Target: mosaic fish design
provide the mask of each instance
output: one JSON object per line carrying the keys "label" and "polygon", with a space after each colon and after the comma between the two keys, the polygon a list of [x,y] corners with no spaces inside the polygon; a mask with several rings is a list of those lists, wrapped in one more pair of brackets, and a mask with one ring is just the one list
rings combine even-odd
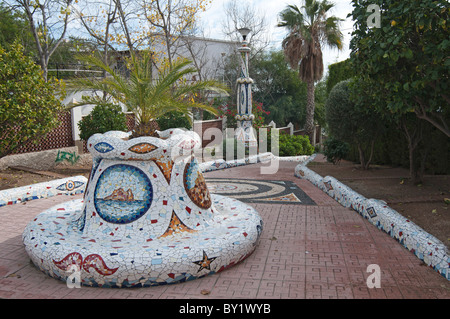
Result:
{"label": "mosaic fish design", "polygon": [[61,191],[71,191],[75,189],[80,187],[85,184],[85,183],[78,181],[76,181],[68,180],[66,183],[62,184],[55,188]]}
{"label": "mosaic fish design", "polygon": [[130,147],[129,150],[134,153],[141,154],[145,154],[149,153],[153,151],[158,148],[154,145],[149,143],[140,143]]}
{"label": "mosaic fish design", "polygon": [[113,150],[115,148],[108,143],[104,142],[100,142],[95,145],[94,144],[94,149],[100,153],[107,153]]}

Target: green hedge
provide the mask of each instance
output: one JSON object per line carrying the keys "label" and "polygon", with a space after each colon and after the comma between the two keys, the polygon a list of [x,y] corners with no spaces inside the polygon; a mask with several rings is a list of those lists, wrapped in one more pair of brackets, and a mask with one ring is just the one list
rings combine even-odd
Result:
{"label": "green hedge", "polygon": [[78,124],[80,131],[80,139],[87,141],[89,137],[96,133],[103,133],[114,130],[121,131],[127,131],[126,117],[122,110],[120,106],[109,103],[103,102],[97,102],[99,103],[95,106],[90,114],[82,118],[82,119]]}

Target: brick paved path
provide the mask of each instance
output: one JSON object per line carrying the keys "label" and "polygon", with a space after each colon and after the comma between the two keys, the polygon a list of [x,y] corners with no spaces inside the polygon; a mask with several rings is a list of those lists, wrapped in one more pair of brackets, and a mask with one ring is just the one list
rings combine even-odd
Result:
{"label": "brick paved path", "polygon": [[[260,175],[260,167],[268,164],[256,164],[224,170],[206,173],[205,178],[246,178],[266,180],[289,180],[294,182],[318,205],[310,206],[304,205],[252,204],[260,213],[264,221],[264,228],[259,245],[254,253],[241,263],[223,272],[181,284],[142,288],[112,289],[84,287],[80,289],[69,289],[64,282],[48,277],[33,266],[23,248],[21,237],[23,229],[29,221],[46,208],[82,195],[71,197],[61,196],[8,206],[0,207],[0,298],[103,299],[119,298],[142,299],[150,298],[161,299],[174,298],[217,299],[252,298],[301,299],[347,298],[351,299],[370,298],[415,298],[422,299],[435,298],[450,299],[450,283],[433,270],[424,265],[420,260],[389,236],[371,225],[354,211],[343,207],[308,182],[292,176],[297,163],[281,162],[281,166],[276,175]],[[368,288],[366,282],[369,275],[366,268],[371,264],[379,265],[381,272],[381,288]]]}

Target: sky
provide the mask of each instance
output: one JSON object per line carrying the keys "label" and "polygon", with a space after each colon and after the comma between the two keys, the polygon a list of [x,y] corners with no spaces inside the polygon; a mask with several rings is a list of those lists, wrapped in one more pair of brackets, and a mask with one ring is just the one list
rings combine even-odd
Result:
{"label": "sky", "polygon": [[[239,0],[245,3],[248,3],[256,7],[267,19],[269,26],[268,32],[271,36],[271,47],[276,50],[280,50],[282,41],[286,35],[286,31],[282,28],[277,27],[279,13],[289,5],[296,5],[301,7],[303,1],[299,0]],[[347,18],[347,14],[351,13],[352,7],[350,0],[330,0],[336,4],[334,8],[330,10],[330,14],[346,20],[341,22],[340,26],[344,37],[344,48],[340,51],[336,49],[323,48],[324,71],[326,71],[329,64],[339,62],[348,58],[350,54],[349,47],[353,25],[351,18]],[[205,30],[205,34],[208,38],[219,39],[225,39],[222,29],[222,22],[224,18],[224,7],[229,0],[213,0],[206,11],[200,15],[200,22]]]}

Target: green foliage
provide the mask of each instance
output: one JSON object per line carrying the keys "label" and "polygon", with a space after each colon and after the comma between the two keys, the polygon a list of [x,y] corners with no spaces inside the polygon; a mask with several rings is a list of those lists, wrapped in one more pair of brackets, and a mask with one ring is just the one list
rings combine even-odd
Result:
{"label": "green foliage", "polygon": [[171,112],[165,114],[157,119],[157,122],[159,126],[161,131],[163,131],[170,128],[182,128],[191,129],[192,125],[190,121],[184,117],[184,115],[180,112]]}
{"label": "green foliage", "polygon": [[324,143],[324,154],[326,157],[327,161],[336,164],[346,157],[350,150],[349,145],[346,143],[336,139],[332,137],[329,137]]}
{"label": "green foliage", "polygon": [[314,117],[315,123],[319,125],[323,128],[326,128],[327,125],[325,115],[325,102],[326,104],[328,94],[326,90],[326,80],[322,80],[315,85],[315,102]]}
{"label": "green foliage", "polygon": [[[351,15],[355,23],[355,30],[352,34],[351,47],[351,65],[357,76],[365,85],[356,90],[354,95],[355,101],[358,105],[369,105],[381,111],[385,114],[398,115],[414,112],[419,118],[427,120],[450,137],[450,128],[444,120],[450,110],[449,84],[450,64],[449,54],[450,46],[449,12],[448,1],[442,0],[412,0],[408,1],[398,0],[352,0],[354,8]],[[368,28],[367,21],[371,12],[366,12],[369,4],[379,5],[381,12],[381,27]]]}
{"label": "green foliage", "polygon": [[22,45],[15,43],[6,50],[0,46],[0,127],[2,128],[0,132],[0,158],[9,154],[28,141],[32,140],[36,142],[59,124],[58,119],[58,113],[63,110],[62,102],[54,95],[65,96],[63,83],[52,79],[47,82],[44,80],[41,68],[34,63],[32,59],[24,55]]}
{"label": "green foliage", "polygon": [[33,36],[30,30],[28,22],[23,13],[18,12],[6,7],[3,3],[0,3],[0,46],[6,48],[11,45],[16,41],[22,44],[25,55],[36,56],[35,47]]}
{"label": "green foliage", "polygon": [[77,80],[77,85],[80,90],[88,88],[104,91],[126,106],[128,110],[134,112],[138,121],[142,126],[171,112],[179,112],[190,121],[190,108],[199,108],[213,113],[217,112],[214,108],[208,105],[196,102],[193,94],[206,90],[221,92],[226,92],[222,85],[215,81],[199,81],[192,83],[187,83],[184,79],[191,74],[196,72],[196,68],[190,67],[191,61],[181,59],[161,71],[156,80],[154,79],[152,65],[152,52],[140,52],[139,56],[133,53],[127,65],[129,72],[129,77],[107,65],[97,56],[79,56],[81,60],[104,70],[111,76],[104,78],[86,78]]}
{"label": "green foliage", "polygon": [[273,51],[265,54],[259,55],[253,59],[251,67],[252,77],[255,81],[255,89],[253,93],[254,99],[264,105],[266,110],[271,113],[265,116],[267,123],[273,121],[280,127],[286,126],[289,122],[293,123],[295,127],[299,127],[303,126],[305,119],[306,97],[306,84],[301,81],[298,76],[298,72],[290,68],[284,56],[283,51]]}
{"label": "green foliage", "polygon": [[326,118],[330,135],[340,140],[351,143],[357,141],[361,141],[365,139],[369,139],[376,134],[379,125],[381,121],[376,113],[369,108],[360,108],[356,106],[350,98],[351,92],[350,80],[346,80],[341,82],[334,86],[329,95],[325,106],[326,114]]}
{"label": "green foliage", "polygon": [[298,135],[290,135],[282,133],[279,136],[279,156],[289,156],[308,155],[312,155],[314,152],[314,147],[310,143],[308,136]]}
{"label": "green foliage", "polygon": [[338,83],[353,77],[354,73],[352,69],[351,68],[350,60],[348,59],[343,61],[329,65],[328,68],[328,76],[326,82],[326,88],[327,94],[329,94],[334,86]]}
{"label": "green foliage", "polygon": [[100,101],[99,100],[97,104],[93,109],[90,114],[82,118],[82,120],[78,122],[78,126],[80,130],[80,138],[86,141],[94,134],[99,133],[103,133],[114,130],[121,131],[127,131],[126,117],[122,110],[120,106],[111,103]]}
{"label": "green foliage", "polygon": [[377,112],[367,107],[361,107],[356,105],[351,98],[351,92],[358,85],[349,80],[345,80],[335,85],[329,95],[326,104],[326,118],[328,125],[328,129],[331,136],[341,141],[356,145],[360,152],[360,162],[363,169],[368,169],[373,154],[373,145],[384,129],[384,122]]}

